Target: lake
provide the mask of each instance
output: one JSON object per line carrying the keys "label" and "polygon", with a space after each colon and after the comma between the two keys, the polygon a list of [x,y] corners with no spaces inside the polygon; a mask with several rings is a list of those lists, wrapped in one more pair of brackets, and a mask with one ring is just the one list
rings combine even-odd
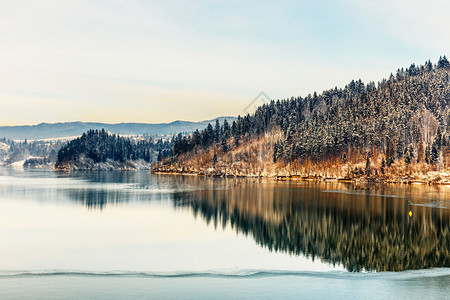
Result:
{"label": "lake", "polygon": [[197,176],[157,175],[146,172],[85,172],[61,173],[46,169],[18,169],[2,167],[0,173],[0,299],[78,299],[82,298],[115,299],[168,298],[173,299],[334,298],[446,298],[450,293],[450,247],[449,242],[450,204],[450,186],[352,184],[348,183],[304,181],[300,182],[237,178],[212,178]]}

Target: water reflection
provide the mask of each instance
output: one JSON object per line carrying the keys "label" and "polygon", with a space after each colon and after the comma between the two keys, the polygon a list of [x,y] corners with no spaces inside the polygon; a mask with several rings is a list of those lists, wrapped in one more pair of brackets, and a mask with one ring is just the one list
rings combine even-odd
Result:
{"label": "water reflection", "polygon": [[[266,184],[248,183],[244,185],[238,185],[228,190],[205,190],[193,192],[190,196],[174,194],[174,202],[192,207],[195,215],[200,215],[209,223],[224,227],[229,223],[236,231],[250,236],[260,245],[274,251],[280,251],[295,255],[305,255],[313,260],[317,258],[333,264],[341,264],[350,271],[394,271],[440,267],[450,267],[449,240],[449,210],[425,206],[415,206],[400,192],[400,197],[393,197],[392,193],[371,190],[349,194],[348,191],[353,191],[354,186],[307,184],[300,187],[282,183],[270,183]],[[328,192],[335,191],[336,186],[340,188],[338,192]],[[412,218],[407,214],[412,210]],[[344,186],[347,192],[341,192]]]}
{"label": "water reflection", "polygon": [[[229,225],[236,231],[252,238],[261,246],[273,251],[305,256],[334,264],[340,264],[350,271],[394,271],[440,267],[450,267],[449,222],[450,212],[448,199],[449,187],[411,186],[356,186],[352,184],[306,182],[302,183],[268,181],[248,179],[228,179],[182,176],[150,175],[146,172],[84,172],[70,174],[45,171],[23,172],[0,170],[0,195],[18,199],[27,199],[34,197],[40,201],[71,201],[91,209],[104,209],[108,206],[131,201],[147,201],[170,200],[175,207],[188,209],[216,228],[224,228]],[[412,210],[412,218],[407,214]]]}
{"label": "water reflection", "polygon": [[[176,195],[178,199],[186,197],[181,195],[184,192],[189,192],[200,189],[208,189],[210,186],[206,180],[196,180],[182,176],[160,177],[162,176],[152,176],[147,172],[79,172],[69,177],[71,179],[76,178],[81,180],[82,184],[61,190],[65,197],[77,203],[80,203],[91,209],[102,209],[109,205],[116,205],[121,202],[136,201],[140,202],[145,201],[165,200],[170,199]],[[64,178],[65,174],[59,174]]]}
{"label": "water reflection", "polygon": [[[167,192],[175,206],[190,207],[195,216],[200,215],[209,224],[224,228],[229,224],[237,231],[253,238],[258,244],[271,250],[309,257],[334,264],[340,264],[350,271],[396,271],[437,267],[450,267],[449,238],[449,209],[439,208],[447,203],[445,187],[404,187],[392,186],[372,187],[338,184],[269,182],[241,179],[215,179],[180,176],[150,176],[144,173],[105,173],[100,175],[84,174],[80,177],[92,183],[82,188],[65,190],[68,197],[92,208],[102,208],[106,205],[131,200],[144,201],[161,199],[161,193]],[[99,189],[91,188],[94,183],[106,183],[113,186]]]}

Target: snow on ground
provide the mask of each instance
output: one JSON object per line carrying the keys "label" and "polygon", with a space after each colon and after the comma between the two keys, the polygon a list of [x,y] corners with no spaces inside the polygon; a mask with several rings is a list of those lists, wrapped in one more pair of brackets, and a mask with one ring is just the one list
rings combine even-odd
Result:
{"label": "snow on ground", "polygon": [[7,152],[10,148],[10,146],[2,142],[0,142],[0,151],[4,151]]}
{"label": "snow on ground", "polygon": [[6,164],[7,159],[8,161],[8,156],[7,156],[2,159],[1,157],[0,160],[0,165],[5,165],[18,168],[23,167],[26,160],[31,159],[42,159],[45,157],[33,156],[29,156],[25,159],[20,160],[9,164]]}
{"label": "snow on ground", "polygon": [[[77,135],[77,136],[59,137],[54,138],[36,139],[27,139],[28,142],[39,141],[45,142],[60,141],[68,141],[73,140],[81,136],[82,135]],[[15,139],[12,141],[17,142],[24,142],[24,139]]]}
{"label": "snow on ground", "polygon": [[10,164],[10,166],[15,167],[23,167],[25,160],[19,160],[21,161],[17,161]]}

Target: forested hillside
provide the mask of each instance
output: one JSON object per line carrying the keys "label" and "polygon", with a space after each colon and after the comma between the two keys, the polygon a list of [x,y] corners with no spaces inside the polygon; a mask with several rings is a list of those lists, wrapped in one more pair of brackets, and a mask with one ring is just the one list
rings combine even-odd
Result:
{"label": "forested hillside", "polygon": [[270,102],[259,107],[252,115],[240,116],[230,124],[226,122],[221,126],[217,123],[193,134],[175,139],[172,157],[156,167],[154,171],[164,171],[261,176],[265,175],[338,177],[338,178],[407,176],[424,175],[430,172],[448,170],[449,154],[450,90],[450,63],[444,55],[434,66],[429,60],[422,66],[412,65],[405,69],[401,69],[376,84],[372,82],[365,84],[360,80],[351,82],[343,88],[335,88],[322,93]]}
{"label": "forested hillside", "polygon": [[57,169],[130,169],[149,168],[149,164],[154,161],[159,160],[170,155],[172,146],[172,141],[164,141],[160,139],[155,141],[151,139],[133,139],[124,137],[114,134],[110,134],[103,129],[101,130],[90,130],[82,136],[71,141],[59,150],[55,167]]}

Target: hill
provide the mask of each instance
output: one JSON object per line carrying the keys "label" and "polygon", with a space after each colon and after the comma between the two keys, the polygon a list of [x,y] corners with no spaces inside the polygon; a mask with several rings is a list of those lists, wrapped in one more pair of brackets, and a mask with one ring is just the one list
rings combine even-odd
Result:
{"label": "hill", "polygon": [[0,126],[0,137],[4,137],[9,139],[22,140],[26,139],[30,140],[41,139],[69,137],[78,136],[89,130],[99,130],[104,129],[109,132],[124,135],[168,135],[183,132],[187,133],[199,129],[206,127],[210,123],[214,123],[217,119],[222,123],[225,118],[231,121],[235,119],[234,117],[220,117],[215,119],[198,122],[180,121],[176,121],[168,123],[151,124],[141,123],[125,123],[113,124],[86,122],[47,123],[41,123],[37,125],[17,126]]}
{"label": "hill", "polygon": [[104,129],[100,130],[90,130],[79,137],[69,142],[58,151],[55,168],[61,170],[115,170],[119,169],[124,170],[149,169],[152,162],[159,160],[169,155],[172,147],[172,142],[168,141],[147,139],[132,139],[114,134],[110,134]]}
{"label": "hill", "polygon": [[175,139],[173,156],[154,168],[154,172],[174,172],[219,175],[254,176],[311,177],[343,179],[359,179],[379,181],[450,181],[449,170],[450,146],[448,125],[450,121],[450,63],[444,55],[435,65],[428,61],[419,67],[413,64],[408,68],[401,69],[376,84],[372,82],[365,84],[361,80],[353,81],[343,88],[336,88],[304,97],[293,97],[289,99],[272,101],[257,108],[252,115],[240,116],[230,124],[210,126],[199,132]]}

